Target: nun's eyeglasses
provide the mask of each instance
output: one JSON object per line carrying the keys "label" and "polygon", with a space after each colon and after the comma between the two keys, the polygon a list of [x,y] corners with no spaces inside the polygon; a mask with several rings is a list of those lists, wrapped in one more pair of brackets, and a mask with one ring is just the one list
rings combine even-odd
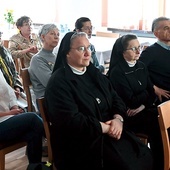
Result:
{"label": "nun's eyeglasses", "polygon": [[142,51],[142,47],[140,46],[138,47],[134,47],[124,50],[127,51],[125,50],[130,50],[134,52],[134,53]]}
{"label": "nun's eyeglasses", "polygon": [[72,48],[70,49],[75,49],[81,53],[85,53],[86,51],[91,52],[91,50],[90,46],[86,47],[85,46],[81,46],[76,48]]}

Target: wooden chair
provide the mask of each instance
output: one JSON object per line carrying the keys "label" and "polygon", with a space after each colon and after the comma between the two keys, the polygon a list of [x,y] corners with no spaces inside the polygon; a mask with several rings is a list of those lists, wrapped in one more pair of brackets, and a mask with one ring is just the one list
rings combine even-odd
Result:
{"label": "wooden chair", "polygon": [[50,126],[51,124],[48,117],[47,112],[45,105],[45,101],[44,97],[40,98],[39,97],[38,102],[39,107],[41,118],[42,116],[45,132],[47,140],[48,152],[48,161],[52,164],[53,168],[53,170],[57,170],[56,169],[53,163],[53,158],[51,145],[50,132]]}
{"label": "wooden chair", "polygon": [[[16,66],[17,72],[20,73],[20,68],[25,68],[24,63],[24,59],[22,58],[16,58],[15,57],[14,62]],[[3,40],[3,46],[8,49],[9,47],[9,40]]]}
{"label": "wooden chair", "polygon": [[21,75],[20,71],[22,69],[20,68],[25,68],[24,62],[24,58],[15,58],[14,60],[16,67],[17,72]]}
{"label": "wooden chair", "polygon": [[103,32],[97,31],[96,34],[96,36],[105,37],[115,38],[119,38],[120,34],[118,33],[107,32]]}
{"label": "wooden chair", "polygon": [[167,101],[157,106],[159,114],[158,119],[161,132],[162,140],[163,144],[164,156],[164,170],[170,170],[170,143],[169,139],[168,130],[170,127],[170,100],[168,101]]}
{"label": "wooden chair", "polygon": [[0,146],[0,170],[5,170],[5,155],[16,150],[25,146],[26,146],[26,142],[18,141],[11,141],[9,142],[4,142],[2,143],[1,141]]}
{"label": "wooden chair", "polygon": [[26,94],[28,106],[27,110],[28,112],[32,112],[36,110],[35,109],[33,105],[32,98],[30,90],[30,87],[32,87],[32,85],[29,74],[28,69],[29,68],[22,68],[21,67],[20,72],[23,82],[23,86]]}
{"label": "wooden chair", "polygon": [[3,40],[3,46],[6,48],[10,47],[9,46],[9,40]]}

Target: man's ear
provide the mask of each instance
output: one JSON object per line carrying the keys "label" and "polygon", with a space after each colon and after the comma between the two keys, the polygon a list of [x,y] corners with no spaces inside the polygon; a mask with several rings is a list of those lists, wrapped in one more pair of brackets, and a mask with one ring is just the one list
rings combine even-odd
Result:
{"label": "man's ear", "polygon": [[158,32],[158,31],[154,31],[153,33],[157,38],[159,33]]}

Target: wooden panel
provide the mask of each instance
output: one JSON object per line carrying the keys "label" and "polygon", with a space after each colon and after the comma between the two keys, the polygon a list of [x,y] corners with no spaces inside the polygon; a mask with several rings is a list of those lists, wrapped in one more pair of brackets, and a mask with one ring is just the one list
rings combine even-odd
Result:
{"label": "wooden panel", "polygon": [[97,31],[96,34],[96,36],[104,37],[117,38],[121,35],[118,33],[104,32]]}

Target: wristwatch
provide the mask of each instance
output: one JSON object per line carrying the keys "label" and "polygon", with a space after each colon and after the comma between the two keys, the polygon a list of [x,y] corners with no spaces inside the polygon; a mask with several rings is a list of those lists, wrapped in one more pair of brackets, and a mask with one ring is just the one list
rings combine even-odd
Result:
{"label": "wristwatch", "polygon": [[119,121],[123,123],[124,122],[123,118],[119,117],[114,117],[114,119],[116,119],[121,120]]}

